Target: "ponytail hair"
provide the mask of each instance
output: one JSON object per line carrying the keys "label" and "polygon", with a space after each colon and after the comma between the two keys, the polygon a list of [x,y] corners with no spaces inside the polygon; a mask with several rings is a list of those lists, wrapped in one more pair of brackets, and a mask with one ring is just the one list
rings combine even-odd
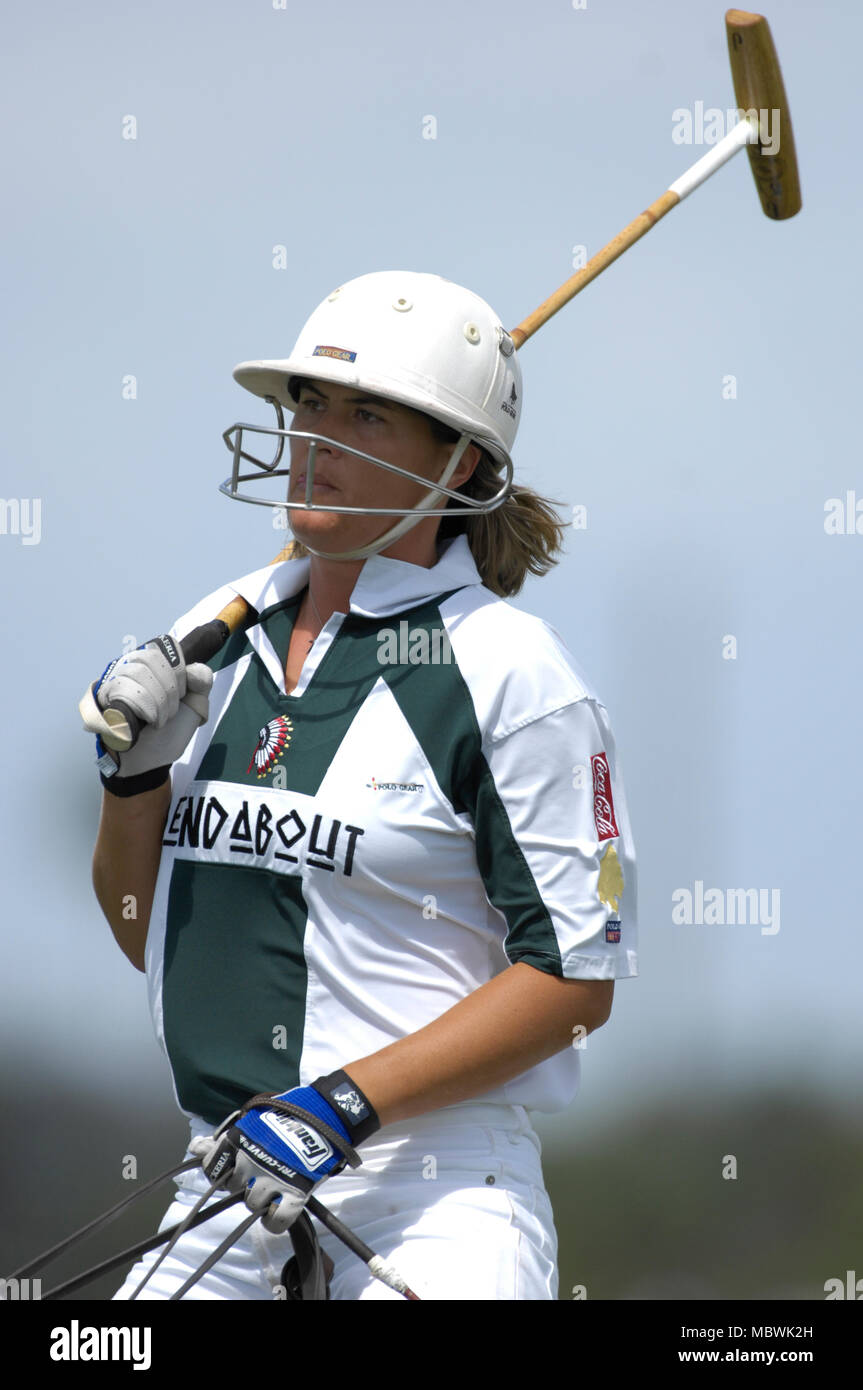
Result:
{"label": "ponytail hair", "polygon": [[[520,592],[528,572],[541,577],[556,564],[563,549],[566,524],[552,507],[565,505],[558,500],[545,498],[529,487],[514,484],[511,493],[504,502],[490,512],[442,519],[437,538],[443,540],[465,533],[483,585],[501,597],[511,597]],[[456,491],[480,502],[491,498],[501,489],[500,467],[485,449],[481,449],[480,459],[469,479]],[[460,436],[456,430],[436,420],[431,420],[432,435],[441,442],[456,442]]]}

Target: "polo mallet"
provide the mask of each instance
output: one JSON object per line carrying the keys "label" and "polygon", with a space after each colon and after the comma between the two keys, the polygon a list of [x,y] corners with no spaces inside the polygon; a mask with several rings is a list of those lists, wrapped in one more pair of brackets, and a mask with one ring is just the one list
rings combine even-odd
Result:
{"label": "polo mallet", "polygon": [[[772,220],[785,220],[795,215],[802,206],[797,163],[788,104],[778,60],[767,20],[763,16],[731,8],[725,16],[730,63],[740,120],[717,144],[674,182],[670,187],[513,330],[511,335],[517,349],[550,318],[652,228],[662,218],[732,158],[743,147],[748,145],[750,162],[763,211]],[[772,154],[762,139],[771,114],[778,139]]]}
{"label": "polo mallet", "polygon": [[[55,1301],[68,1297],[96,1278],[133,1261],[162,1245],[174,1246],[181,1235],[240,1203],[243,1194],[226,1197],[209,1207],[197,1203],[192,1213],[172,1227],[131,1246],[50,1290],[43,1297],[43,1301]],[[6,1284],[16,1283],[37,1269],[49,1263],[118,1216],[125,1209],[165,1181],[200,1165],[195,1158],[168,1169],[113,1207],[49,1249],[20,1267],[4,1280]],[[328,1230],[365,1263],[373,1276],[409,1301],[420,1301],[418,1296],[397,1271],[367,1245],[314,1196],[310,1194],[305,1206]],[[233,1231],[214,1256],[208,1257],[189,1279],[181,1292],[173,1297],[181,1297],[243,1233],[258,1217],[253,1215]],[[142,1281],[134,1292],[135,1297],[146,1280]],[[147,1275],[155,1272],[154,1265]]]}
{"label": "polo mallet", "polygon": [[[802,205],[795,149],[789,110],[778,60],[767,20],[761,15],[730,8],[725,16],[730,63],[740,120],[710,151],[693,165],[509,334],[517,350],[547,321],[652,228],[667,213],[715,173],[746,145],[763,212],[774,221],[794,217]],[[226,642],[230,634],[254,618],[253,609],[238,595],[214,620],[196,629],[181,644],[186,662],[209,660]],[[109,747],[123,752],[135,744],[142,725],[132,711],[116,705],[104,711],[106,719],[113,724]],[[272,564],[291,558],[291,542],[273,559]],[[771,115],[776,143],[764,139]],[[316,510],[329,510],[318,503]],[[305,507],[311,502],[307,491]]]}

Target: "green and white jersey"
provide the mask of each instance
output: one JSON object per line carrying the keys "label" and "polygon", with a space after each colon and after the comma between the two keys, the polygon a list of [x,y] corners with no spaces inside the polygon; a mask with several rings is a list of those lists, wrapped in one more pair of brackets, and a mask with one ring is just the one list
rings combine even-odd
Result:
{"label": "green and white jersey", "polygon": [[[609,979],[637,974],[635,852],[609,718],[553,627],[515,608],[483,586],[464,534],[441,545],[432,569],[377,555],[365,560],[346,614],[333,613],[312,647],[295,690],[286,696],[284,670],[290,636],[309,573],[308,557],[262,569],[211,594],[176,624],[171,633],[179,640],[240,593],[258,615],[216,655],[209,717],[172,771],[172,795],[147,944],[147,970],[156,1031],[171,1063],[179,1106],[213,1126],[254,1093],[284,1091],[366,1056],[423,1027],[516,961],[566,978]],[[573,1046],[481,1098],[553,1112],[568,1105],[578,1088],[580,1051]]]}

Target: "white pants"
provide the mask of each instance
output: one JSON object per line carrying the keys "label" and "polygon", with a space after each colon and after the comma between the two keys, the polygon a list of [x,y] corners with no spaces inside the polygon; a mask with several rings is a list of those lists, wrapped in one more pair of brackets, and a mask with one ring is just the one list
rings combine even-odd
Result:
{"label": "white pants", "polygon": [[[543,1183],[540,1142],[523,1107],[478,1103],[450,1107],[380,1131],[358,1149],[363,1163],[317,1185],[315,1195],[360,1238],[398,1271],[422,1300],[555,1300],[557,1296],[557,1242],[550,1202]],[[259,1222],[185,1295],[190,1299],[277,1299],[282,1268],[293,1253],[289,1235],[271,1236]],[[167,1299],[249,1212],[241,1202],[222,1215],[185,1234],[140,1295],[141,1299]],[[362,1261],[315,1221],[321,1247],[334,1263],[329,1297],[334,1300],[400,1300],[401,1296],[373,1278]],[[200,1168],[178,1177],[178,1194],[159,1230],[181,1221],[207,1185]],[[135,1266],[114,1299],[127,1299],[160,1252],[156,1250]]]}

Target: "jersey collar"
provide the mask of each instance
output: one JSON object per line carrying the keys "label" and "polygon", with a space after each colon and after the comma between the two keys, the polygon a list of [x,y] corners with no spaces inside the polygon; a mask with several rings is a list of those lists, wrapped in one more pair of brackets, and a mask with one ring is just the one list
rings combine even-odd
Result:
{"label": "jersey collar", "polygon": [[[482,584],[466,535],[462,534],[439,543],[437,564],[429,568],[389,557],[374,554],[365,561],[350,598],[350,612],[366,619],[391,616],[444,592],[469,585]],[[308,556],[260,569],[228,586],[259,613],[294,596],[308,585],[311,561]]]}

